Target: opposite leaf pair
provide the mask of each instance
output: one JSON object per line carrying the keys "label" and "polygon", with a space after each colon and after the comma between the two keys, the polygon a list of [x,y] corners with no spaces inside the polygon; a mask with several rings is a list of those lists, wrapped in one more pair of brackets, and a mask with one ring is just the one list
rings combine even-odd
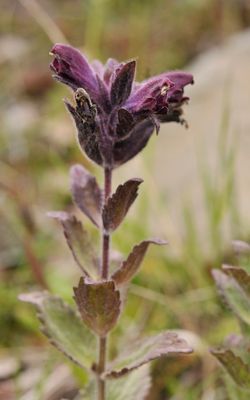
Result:
{"label": "opposite leaf pair", "polygon": [[[18,296],[21,300],[35,305],[38,311],[39,318],[42,324],[42,331],[48,337],[52,344],[62,352],[77,365],[89,371],[90,373],[95,371],[95,352],[92,352],[96,342],[95,337],[81,320],[75,311],[58,297],[45,292],[37,292],[29,294],[25,294]],[[108,379],[121,377],[128,373],[149,362],[164,355],[184,354],[192,352],[192,350],[183,339],[179,338],[175,332],[168,331],[139,340],[133,344],[127,344],[126,349],[114,360],[109,363],[106,370],[103,374],[103,378]],[[122,385],[120,389],[122,393]]]}
{"label": "opposite leaf pair", "polygon": [[[135,246],[128,257],[113,273],[110,280],[97,280],[100,276],[99,266],[100,262],[96,256],[92,243],[82,225],[74,216],[64,212],[50,212],[49,216],[57,219],[61,222],[67,242],[76,262],[83,272],[83,276],[80,281],[78,287],[74,288],[75,297],[74,297],[82,317],[87,326],[100,336],[105,336],[114,326],[120,314],[120,293],[117,287],[127,284],[137,272],[148,248],[149,244],[166,244],[166,242],[158,240],[146,240]],[[114,194],[108,200],[102,210],[102,193],[94,177],[90,174],[80,165],[76,165],[71,168],[71,188],[74,201],[84,213],[99,228],[101,220],[105,234],[113,232],[120,225],[137,196],[138,185],[143,181],[137,179],[132,179],[119,186]]]}

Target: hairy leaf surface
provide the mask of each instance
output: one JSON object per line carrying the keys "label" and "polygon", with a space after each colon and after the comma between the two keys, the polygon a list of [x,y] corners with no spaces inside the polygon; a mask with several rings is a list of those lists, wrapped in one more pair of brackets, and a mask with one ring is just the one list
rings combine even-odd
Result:
{"label": "hairy leaf surface", "polygon": [[94,176],[93,176],[81,165],[78,164],[71,167],[70,171],[71,189],[73,199],[76,204],[80,209],[97,227],[101,227],[101,219],[102,197],[103,197],[101,189],[100,189]]}
{"label": "hairy leaf surface", "polygon": [[243,388],[250,390],[250,372],[249,368],[242,359],[238,356],[234,354],[234,352],[228,349],[214,349],[210,351],[220,362],[224,367],[230,375],[235,382],[237,384]]}
{"label": "hairy leaf surface", "polygon": [[112,278],[118,286],[129,282],[138,271],[138,270],[150,244],[163,245],[167,244],[166,242],[158,239],[152,239],[150,240],[146,240],[135,246],[134,247],[126,260],[122,263],[121,267],[116,270],[112,276]]}
{"label": "hairy leaf surface", "polygon": [[94,359],[95,355],[92,348],[95,346],[95,338],[88,328],[83,323],[75,311],[61,299],[58,297],[45,292],[35,292],[33,293],[19,295],[20,300],[30,303],[35,305],[38,311],[38,315],[42,325],[42,332],[49,338],[50,342],[70,359],[78,365],[90,370],[95,360]]}
{"label": "hairy leaf surface", "polygon": [[123,184],[119,185],[115,193],[108,199],[107,203],[104,207],[103,212],[103,224],[106,231],[114,231],[121,223],[125,217],[130,207],[135,200],[138,194],[138,188],[142,181],[143,180],[135,178],[129,180]]}
{"label": "hairy leaf surface", "polygon": [[81,278],[78,287],[74,288],[75,299],[83,320],[87,325],[91,329],[100,336],[105,336],[114,326],[120,314],[120,294],[118,290],[116,290],[114,281],[93,282],[86,279]]}
{"label": "hairy leaf surface", "polygon": [[239,285],[249,297],[250,299],[250,276],[244,268],[226,265],[223,265],[223,271],[228,275],[232,277],[236,280]]}
{"label": "hairy leaf surface", "polygon": [[234,278],[220,271],[220,270],[215,269],[211,272],[214,278],[218,289],[221,296],[225,303],[236,315],[240,320],[250,326],[250,300],[244,291]]}
{"label": "hairy leaf surface", "polygon": [[[106,384],[107,400],[145,400],[149,391],[151,383],[150,372],[148,363],[139,368],[133,371],[127,376],[112,380],[109,380]],[[96,400],[96,383],[97,382],[93,381],[83,390],[81,399],[88,400]]]}
{"label": "hairy leaf surface", "polygon": [[66,239],[68,245],[77,264],[81,269],[85,276],[90,276],[94,278],[98,275],[98,259],[95,255],[95,250],[87,232],[83,227],[82,224],[75,216],[65,212],[57,211],[59,212],[49,212],[48,216],[59,220],[63,228],[64,235]]}
{"label": "hairy leaf surface", "polygon": [[181,338],[175,333],[166,331],[155,336],[151,336],[139,341],[125,351],[124,354],[120,356],[109,365],[107,371],[103,374],[107,378],[116,378],[126,374],[135,369],[153,360],[161,357],[165,355],[175,355],[180,354],[191,353],[192,349],[188,345],[185,340]]}

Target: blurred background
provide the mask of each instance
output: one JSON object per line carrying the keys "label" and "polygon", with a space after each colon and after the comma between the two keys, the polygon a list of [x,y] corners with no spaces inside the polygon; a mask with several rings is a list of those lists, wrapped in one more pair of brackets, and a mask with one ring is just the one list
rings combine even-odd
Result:
{"label": "blurred background", "polygon": [[[186,69],[194,74],[196,84],[187,90],[191,100],[184,112],[190,129],[172,124],[162,126],[159,136],[152,138],[146,150],[137,158],[115,172],[115,185],[131,177],[140,177],[145,180],[137,202],[126,221],[113,237],[113,247],[125,256],[136,242],[154,235],[170,241],[168,248],[151,249],[131,287],[125,312],[112,336],[112,347],[145,332],[157,332],[163,329],[181,329],[197,352],[193,356],[163,359],[152,365],[153,384],[148,400],[197,400],[248,399],[247,395],[225,384],[223,373],[209,353],[209,347],[220,343],[229,332],[239,332],[237,320],[222,306],[209,271],[232,258],[230,244],[232,239],[250,240],[249,166],[250,136],[250,78],[250,4],[249,0],[32,0],[1,0],[0,27],[0,114],[1,118],[0,141],[0,399],[44,400],[73,399],[77,387],[87,380],[84,374],[53,349],[38,331],[39,326],[33,308],[16,300],[21,292],[46,288],[72,304],[72,287],[78,280],[79,274],[58,225],[45,216],[48,210],[75,211],[69,191],[69,167],[75,163],[82,163],[102,181],[101,171],[83,157],[75,142],[72,123],[64,108],[62,98],[71,95],[68,90],[52,80],[48,66],[50,61],[49,51],[55,42],[69,43],[83,50],[91,60],[97,58],[104,62],[109,57],[124,60],[135,57],[138,61],[137,80],[171,69]],[[92,227],[84,220],[96,243],[99,239]]]}

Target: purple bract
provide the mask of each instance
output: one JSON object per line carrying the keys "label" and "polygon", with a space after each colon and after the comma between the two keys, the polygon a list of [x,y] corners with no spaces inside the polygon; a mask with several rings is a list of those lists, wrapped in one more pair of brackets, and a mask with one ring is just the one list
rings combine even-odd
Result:
{"label": "purple bract", "polygon": [[105,65],[96,60],[91,64],[76,48],[62,44],[55,44],[51,51],[54,57],[50,66],[54,74],[54,78],[71,87],[75,94],[75,106],[66,101],[64,101],[75,122],[77,128],[79,144],[90,159],[106,168],[112,169],[128,161],[144,148],[155,129],[159,131],[160,123],[174,121],[182,124],[186,121],[182,118],[182,105],[189,100],[184,95],[184,86],[193,83],[193,75],[182,72],[166,72],[138,83],[134,81],[136,65],[134,60],[122,63],[110,58]]}

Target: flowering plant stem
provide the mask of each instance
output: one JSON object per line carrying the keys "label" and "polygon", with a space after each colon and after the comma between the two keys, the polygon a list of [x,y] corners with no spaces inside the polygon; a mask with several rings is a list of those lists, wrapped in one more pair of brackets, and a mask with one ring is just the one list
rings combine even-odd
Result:
{"label": "flowering plant stem", "polygon": [[[100,376],[105,370],[106,357],[107,349],[107,336],[99,338],[99,349],[98,372],[97,378],[98,384],[98,400],[105,400],[105,382]],[[108,279],[109,271],[109,262],[110,240],[110,234],[105,231],[104,226],[102,229],[102,260],[101,277],[103,280]],[[106,204],[109,197],[111,193],[112,183],[112,169],[106,168],[104,170],[104,204]]]}

